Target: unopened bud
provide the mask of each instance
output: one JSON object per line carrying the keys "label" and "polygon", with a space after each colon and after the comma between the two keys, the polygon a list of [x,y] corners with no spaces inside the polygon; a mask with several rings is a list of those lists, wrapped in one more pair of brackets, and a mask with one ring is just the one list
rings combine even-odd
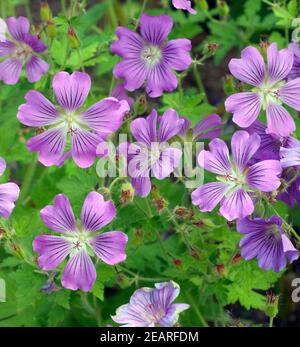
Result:
{"label": "unopened bud", "polygon": [[118,273],[117,277],[117,281],[118,285],[122,288],[126,288],[130,286],[130,280],[126,275],[122,273]]}
{"label": "unopened bud", "polygon": [[197,3],[199,7],[202,11],[204,11],[208,10],[208,5],[206,0],[198,0]]}
{"label": "unopened bud", "polygon": [[215,271],[221,276],[225,276],[227,272],[226,268],[225,268],[224,264],[217,264],[215,267]]}
{"label": "unopened bud", "polygon": [[220,16],[223,17],[227,17],[227,14],[228,16],[230,10],[228,5],[225,0],[217,0],[217,5],[219,12]]}
{"label": "unopened bud", "polygon": [[176,207],[174,210],[174,214],[175,214],[177,218],[182,219],[190,219],[192,218],[194,214],[193,211],[185,207]]}
{"label": "unopened bud", "polygon": [[199,228],[203,228],[205,225],[205,224],[203,220],[198,220],[194,222],[193,221],[193,225],[194,225]]}
{"label": "unopened bud", "polygon": [[75,49],[79,47],[80,46],[80,42],[75,31],[73,27],[69,26],[67,36],[68,34],[68,38],[70,46],[70,47]]}
{"label": "unopened bud", "polygon": [[147,111],[148,105],[147,99],[145,95],[142,95],[137,98],[135,103],[134,105],[134,109],[135,113],[139,115],[143,114]]}
{"label": "unopened bud", "polygon": [[153,204],[157,211],[158,212],[160,213],[166,206],[167,205],[165,199],[161,197],[160,197],[156,199],[154,199],[152,200],[152,204]]}
{"label": "unopened bud", "polygon": [[177,267],[181,267],[183,263],[181,259],[173,259],[172,261],[175,266]]}
{"label": "unopened bud", "polygon": [[45,22],[46,22],[52,18],[52,15],[51,10],[47,1],[43,1],[41,4],[40,11],[40,16],[42,21]]}
{"label": "unopened bud", "polygon": [[53,39],[54,37],[55,39],[56,33],[56,27],[52,19],[51,19],[47,21],[46,31],[48,36]]}
{"label": "unopened bud", "polygon": [[120,202],[125,205],[131,202],[132,202],[134,195],[134,190],[131,184],[129,183],[123,183],[121,187],[120,198]]}
{"label": "unopened bud", "polygon": [[278,306],[279,296],[271,292],[267,292],[266,297],[266,302],[265,313],[268,317],[273,318],[278,314]]}
{"label": "unopened bud", "polygon": [[242,258],[240,253],[236,253],[238,254],[234,255],[231,261],[232,264],[234,265],[238,264],[241,260]]}

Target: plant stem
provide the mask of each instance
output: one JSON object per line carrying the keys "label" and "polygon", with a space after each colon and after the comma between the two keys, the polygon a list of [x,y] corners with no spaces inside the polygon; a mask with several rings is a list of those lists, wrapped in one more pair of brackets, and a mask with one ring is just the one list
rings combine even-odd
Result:
{"label": "plant stem", "polygon": [[269,327],[273,327],[273,323],[274,317],[270,317],[269,323]]}
{"label": "plant stem", "polygon": [[124,272],[136,278],[141,281],[150,282],[157,282],[166,281],[166,278],[152,278],[139,276],[139,274],[132,271],[122,266],[118,265],[118,268],[122,270]]}
{"label": "plant stem", "polygon": [[66,17],[67,17],[66,12],[66,0],[61,0],[61,8],[62,12],[65,16]]}
{"label": "plant stem", "polygon": [[78,55],[80,66],[81,69],[84,73],[85,71],[84,64],[82,58],[79,46],[76,50]]}
{"label": "plant stem", "polygon": [[199,309],[197,304],[193,298],[189,293],[186,293],[186,298],[187,296],[188,300],[191,304],[191,305],[195,312],[202,325],[205,327],[208,327],[208,325],[202,314]]}
{"label": "plant stem", "polygon": [[24,202],[24,200],[27,196],[31,186],[33,180],[37,165],[37,157],[35,157],[35,159],[33,161],[29,166],[26,172],[22,187],[20,195],[18,202],[18,204],[22,205]]}
{"label": "plant stem", "polygon": [[143,13],[145,10],[147,4],[147,0],[143,0],[143,4],[142,5],[140,14],[135,26],[135,30],[137,30],[138,26],[139,26],[140,18]]}
{"label": "plant stem", "polygon": [[110,1],[109,9],[109,13],[111,21],[112,24],[114,28],[116,28],[118,24],[118,20],[115,12],[114,5],[114,1]]}
{"label": "plant stem", "polygon": [[193,71],[198,88],[200,93],[203,94],[203,98],[206,103],[207,101],[207,97],[205,89],[199,72],[198,67],[194,62],[193,67]]}

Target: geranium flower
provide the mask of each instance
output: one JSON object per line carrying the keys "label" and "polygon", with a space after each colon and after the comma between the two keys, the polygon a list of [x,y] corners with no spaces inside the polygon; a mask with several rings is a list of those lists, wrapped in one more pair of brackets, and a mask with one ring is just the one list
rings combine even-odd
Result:
{"label": "geranium flower", "polygon": [[194,205],[198,205],[202,212],[212,211],[220,202],[220,213],[228,220],[241,219],[253,213],[254,209],[254,204],[250,194],[256,190],[264,192],[270,192],[277,189],[281,183],[279,177],[281,173],[281,166],[279,161],[275,160],[265,160],[252,165],[248,165],[250,160],[258,149],[260,145],[260,137],[256,134],[251,135],[245,131],[236,131],[232,137],[231,143],[232,155],[232,159],[229,158],[229,151],[225,142],[220,139],[214,139],[209,144],[209,151],[203,150],[199,153],[198,160],[199,165],[209,171],[218,175],[217,178],[218,182],[206,183],[195,190],[192,194],[192,201]]}
{"label": "geranium flower", "polygon": [[139,34],[124,27],[118,27],[116,33],[118,40],[111,45],[111,51],[124,59],[113,68],[114,77],[125,80],[125,88],[131,92],[139,88],[146,82],[146,92],[151,97],[160,97],[164,91],[170,92],[176,89],[178,82],[173,70],[180,71],[186,70],[192,62],[189,52],[192,48],[190,39],[177,39],[165,42],[173,26],[173,21],[170,16],[164,15],[154,17],[143,14],[140,20],[140,36]]}
{"label": "geranium flower", "polygon": [[40,128],[46,127],[46,131],[30,139],[26,145],[31,152],[36,151],[39,155],[39,160],[44,166],[58,165],[62,165],[64,161],[71,156],[79,167],[84,168],[90,167],[94,162],[96,155],[96,149],[99,143],[103,141],[112,133],[119,129],[122,123],[124,114],[129,110],[129,106],[126,100],[119,101],[115,98],[111,97],[106,98],[94,104],[86,110],[81,107],[85,101],[90,90],[91,82],[89,75],[81,72],[75,72],[70,75],[66,72],[59,72],[54,76],[52,84],[55,96],[60,106],[56,107],[40,93],[32,90],[25,95],[26,103],[20,106],[18,112],[17,117],[22,124],[33,127]]}
{"label": "geranium flower", "polygon": [[80,221],[76,221],[69,201],[66,196],[61,194],[56,196],[54,200],[54,205],[49,205],[41,210],[40,215],[45,225],[50,229],[63,234],[61,236],[47,235],[41,235],[36,237],[33,242],[33,250],[41,255],[38,258],[38,263],[41,268],[46,271],[56,269],[69,255],[69,259],[63,271],[61,279],[63,287],[73,290],[80,289],[85,292],[90,291],[96,279],[96,271],[90,255],[94,254],[106,264],[113,265],[123,262],[126,258],[125,249],[128,239],[127,235],[119,231],[113,231],[107,232],[97,235],[97,231],[110,223],[116,217],[116,211],[112,201],[104,201],[103,196],[96,192],[92,192],[87,195],[81,211]]}
{"label": "geranium flower", "polygon": [[146,197],[151,191],[150,171],[157,179],[161,180],[169,176],[170,174],[179,163],[182,155],[181,149],[169,146],[167,141],[179,133],[182,127],[184,120],[180,118],[175,110],[169,109],[162,116],[158,118],[156,110],[153,110],[147,118],[138,118],[131,122],[131,133],[138,142],[130,144],[121,144],[119,148],[119,154],[127,156],[128,163],[128,173],[131,178],[131,182],[135,190],[136,194],[142,197]]}
{"label": "geranium flower", "polygon": [[221,132],[221,127],[222,121],[219,115],[215,114],[206,117],[200,121],[194,126],[192,130],[190,129],[191,125],[191,123],[189,119],[185,117],[181,118],[184,119],[184,123],[180,132],[179,135],[183,137],[189,137],[191,131],[191,139],[193,140],[206,139],[212,139],[217,137],[220,136]]}
{"label": "geranium flower", "polygon": [[282,178],[284,179],[286,186],[283,191],[282,191],[277,195],[277,199],[282,201],[292,208],[297,202],[299,209],[300,207],[300,175],[293,169],[288,168],[288,169],[283,170]]}
{"label": "geranium flower", "polygon": [[288,47],[293,54],[294,56],[294,60],[292,68],[288,76],[288,79],[292,80],[297,78],[300,77],[300,44],[296,43],[290,43]]}
{"label": "geranium flower", "polygon": [[177,9],[180,9],[185,10],[194,15],[195,13],[196,15],[197,11],[193,9],[191,5],[191,1],[187,0],[172,0],[172,2],[173,6]]}
{"label": "geranium flower", "polygon": [[289,136],[281,136],[277,134],[268,133],[267,128],[264,124],[256,120],[251,126],[246,129],[251,135],[255,133],[259,135],[261,140],[259,149],[257,151],[254,155],[253,158],[257,160],[262,160],[271,159],[280,160],[280,148],[282,147],[286,148],[290,148],[300,144],[300,143],[296,138]]}
{"label": "geranium flower", "polygon": [[226,111],[233,113],[233,121],[242,128],[249,127],[257,118],[262,108],[266,110],[267,120],[267,132],[284,136],[288,136],[296,129],[294,121],[286,109],[281,105],[284,103],[300,112],[300,77],[286,83],[286,79],[292,69],[293,63],[293,53],[288,49],[283,49],[278,51],[276,43],[272,43],[268,48],[267,53],[267,67],[262,56],[255,47],[248,47],[243,50],[241,55],[242,59],[232,59],[229,64],[230,72],[238,79],[254,87],[252,90],[231,95],[225,102]]}
{"label": "geranium flower", "polygon": [[173,327],[178,322],[179,314],[183,311],[189,308],[189,304],[172,304],[179,294],[180,288],[177,283],[170,281],[171,282],[156,283],[154,288],[141,288],[135,291],[133,295],[131,296],[129,304],[123,305],[116,310],[116,315],[111,318],[117,323],[122,325],[122,327],[154,327],[158,326],[167,327]]}
{"label": "geranium flower", "polygon": [[274,271],[278,272],[286,266],[287,259],[290,263],[298,258],[298,252],[286,235],[282,227],[282,219],[277,216],[273,216],[269,219],[256,218],[252,219],[247,218],[242,220],[237,220],[237,231],[245,235],[240,242],[241,252],[242,257],[247,260],[257,258],[259,267],[265,270],[273,269]]}
{"label": "geranium flower", "polygon": [[[5,184],[0,184],[0,216],[6,219],[8,219],[12,212],[15,206],[15,203],[19,196],[20,189],[19,188],[15,183],[3,183]],[[2,176],[6,168],[6,163],[4,159],[0,157],[0,176]]]}
{"label": "geranium flower", "polygon": [[12,85],[16,84],[19,80],[23,65],[25,65],[28,80],[33,83],[37,81],[48,71],[49,65],[38,56],[48,48],[37,36],[29,34],[30,24],[27,18],[21,16],[17,18],[11,17],[6,19],[9,36],[4,41],[0,40],[0,57],[5,57],[6,59],[0,63],[0,78],[4,83]]}
{"label": "geranium flower", "polygon": [[283,168],[293,167],[297,167],[300,166],[300,144],[296,144],[295,146],[288,148],[281,147],[280,150],[281,160],[281,164]]}

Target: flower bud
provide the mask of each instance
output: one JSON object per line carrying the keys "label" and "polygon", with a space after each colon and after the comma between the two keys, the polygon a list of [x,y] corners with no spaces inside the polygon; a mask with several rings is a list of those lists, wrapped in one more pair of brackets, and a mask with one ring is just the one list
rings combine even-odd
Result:
{"label": "flower bud", "polygon": [[204,11],[208,10],[208,4],[206,0],[198,0],[197,3],[199,7],[202,11]]}
{"label": "flower bud", "polygon": [[80,46],[80,42],[75,31],[73,27],[69,26],[67,36],[68,34],[68,40],[71,48],[75,49],[79,47]]}
{"label": "flower bud", "polygon": [[199,228],[203,228],[205,225],[205,224],[203,220],[198,220],[194,222],[193,221],[193,225],[194,225]]}
{"label": "flower bud", "polygon": [[227,270],[224,265],[225,264],[217,264],[215,267],[215,271],[221,276],[226,276],[227,272]]}
{"label": "flower bud", "polygon": [[129,287],[130,285],[130,280],[126,275],[122,273],[118,273],[117,278],[117,282],[119,286],[123,289]]}
{"label": "flower bud", "polygon": [[40,16],[42,21],[45,22],[46,22],[52,18],[52,15],[51,10],[47,1],[43,1],[41,4],[40,11]]}
{"label": "flower bud", "polygon": [[152,200],[152,203],[156,209],[158,213],[162,212],[164,208],[165,208],[167,204],[164,198],[163,197],[159,197],[157,198]]}
{"label": "flower bud", "polygon": [[55,38],[56,34],[56,27],[52,19],[51,19],[47,21],[46,31],[48,36],[52,39]]}
{"label": "flower bud", "polygon": [[265,313],[268,317],[273,318],[278,314],[278,306],[279,296],[271,292],[267,292],[266,297],[266,302]]}
{"label": "flower bud", "polygon": [[242,258],[240,253],[236,253],[238,254],[234,255],[231,261],[232,264],[234,265],[238,264],[241,260]]}
{"label": "flower bud", "polygon": [[129,203],[132,202],[132,201],[134,197],[134,190],[131,184],[129,183],[125,183],[121,185],[120,201],[123,205],[124,203],[124,205]]}
{"label": "flower bud", "polygon": [[183,263],[181,259],[172,259],[173,264],[177,267],[181,267]]}
{"label": "flower bud", "polygon": [[219,13],[221,17],[225,17],[229,14],[229,10],[230,10],[228,5],[225,0],[217,0],[217,7],[219,11]]}
{"label": "flower bud", "polygon": [[134,110],[137,115],[139,115],[143,114],[147,111],[148,105],[147,99],[145,95],[142,95],[137,98],[135,103],[134,106]]}
{"label": "flower bud", "polygon": [[213,42],[210,42],[206,44],[203,49],[202,53],[206,58],[207,56],[207,58],[212,56],[215,55],[216,52],[219,46],[218,44]]}
{"label": "flower bud", "polygon": [[193,211],[185,207],[176,207],[173,212],[174,212],[175,216],[180,219],[190,219],[192,218],[194,214]]}

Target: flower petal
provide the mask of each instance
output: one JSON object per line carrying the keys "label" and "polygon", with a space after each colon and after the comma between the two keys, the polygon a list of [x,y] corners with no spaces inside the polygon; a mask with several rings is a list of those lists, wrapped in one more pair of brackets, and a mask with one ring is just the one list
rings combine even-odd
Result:
{"label": "flower petal", "polygon": [[284,103],[298,111],[300,111],[300,78],[295,78],[297,79],[292,80],[287,83],[281,88],[279,89],[278,94],[279,97]]}
{"label": "flower petal", "polygon": [[82,106],[87,97],[90,90],[91,83],[91,79],[87,73],[79,72],[78,71],[74,72],[70,75],[69,73],[63,71],[56,74],[53,79],[52,84],[55,95],[57,100],[62,107],[66,110],[70,111],[74,111]]}
{"label": "flower petal", "polygon": [[15,49],[15,44],[12,42],[8,40],[2,41],[1,39],[0,41],[0,57],[3,57],[12,54]]}
{"label": "flower petal", "polygon": [[259,95],[255,93],[251,92],[244,92],[238,93],[232,95],[226,99],[225,103],[225,107],[227,112],[233,113],[233,122],[242,127],[247,127],[251,125],[257,118],[261,110],[261,99]]}
{"label": "flower petal", "polygon": [[265,66],[263,58],[259,51],[254,47],[248,47],[241,51],[241,59],[231,59],[229,65],[229,69],[232,75],[233,75],[239,80],[248,84],[255,86],[260,86],[264,82],[265,74]]}
{"label": "flower petal", "polygon": [[193,136],[197,139],[201,138],[202,139],[212,139],[219,136],[221,132],[221,129],[215,127],[219,127],[222,123],[220,116],[216,114],[212,114],[212,115],[206,117],[196,124],[194,128],[193,129]]}
{"label": "flower petal", "polygon": [[237,219],[241,219],[252,214],[254,210],[254,206],[253,202],[248,193],[241,189],[237,189],[233,192],[221,202],[220,213],[223,216],[229,221]]}
{"label": "flower petal", "polygon": [[159,118],[159,122],[158,139],[161,143],[167,141],[180,132],[185,121],[181,118],[179,118],[178,113],[173,109],[169,109],[164,112],[163,116]]}
{"label": "flower petal", "polygon": [[38,263],[41,269],[45,271],[54,269],[62,263],[62,262],[67,256],[70,252],[73,246],[71,242],[62,237],[50,235],[40,235],[35,238],[33,242],[33,250],[41,255],[38,258]]}
{"label": "flower petal", "polygon": [[281,166],[279,161],[275,160],[264,160],[253,165],[249,168],[246,179],[250,187],[260,190],[264,192],[270,192],[277,189],[281,184],[279,177],[282,171]]}
{"label": "flower petal", "polygon": [[282,157],[281,161],[280,161],[283,168],[285,168],[295,166],[300,166],[300,147],[296,146],[291,148],[287,148],[281,147],[280,150],[280,154]]}
{"label": "flower petal", "polygon": [[119,27],[116,29],[116,33],[118,40],[111,44],[111,49],[112,53],[116,54],[124,58],[139,59],[144,48],[144,42],[141,36],[137,33],[124,27]]}
{"label": "flower petal", "polygon": [[35,136],[28,140],[27,145],[30,152],[37,151],[39,154],[39,160],[42,164],[46,166],[59,165],[61,161],[66,144],[66,134],[64,128],[55,128],[48,130],[39,135]]}
{"label": "flower petal", "polygon": [[90,192],[87,196],[84,202],[81,212],[81,222],[84,227],[86,231],[96,231],[102,228],[108,224],[114,219],[116,215],[116,211],[114,205],[112,201],[105,201],[102,195],[96,192]]}
{"label": "flower petal", "polygon": [[46,226],[51,230],[63,233],[68,233],[76,230],[76,223],[72,208],[70,204],[69,200],[64,194],[60,194],[55,196],[53,205],[49,205],[43,208],[40,212],[40,216]]}
{"label": "flower petal", "polygon": [[40,58],[36,56],[32,56],[29,60],[26,65],[27,76],[30,83],[31,82],[32,83],[37,81],[47,72],[49,68],[49,64],[48,64],[43,60]]}
{"label": "flower petal", "polygon": [[286,136],[290,135],[294,130],[295,132],[296,127],[293,119],[287,110],[282,106],[276,103],[275,103],[270,102],[267,106],[266,112],[267,116],[267,121],[268,125],[267,132],[277,134],[282,136]]}
{"label": "flower petal", "polygon": [[278,51],[277,43],[272,43],[268,48],[267,52],[268,70],[268,82],[275,83],[284,79],[289,73],[292,68],[293,64],[293,53],[288,49],[283,49]]}
{"label": "flower petal", "polygon": [[182,156],[182,152],[180,149],[174,148],[164,148],[161,153],[159,160],[156,161],[151,167],[152,172],[155,177],[160,180],[170,176],[170,175],[179,164]]}
{"label": "flower petal", "polygon": [[229,190],[230,186],[228,184],[221,182],[213,182],[211,183],[207,183],[194,190],[191,195],[193,204],[199,206],[200,211],[205,212],[209,212],[213,210],[217,205],[224,197],[225,193]]}
{"label": "flower petal", "polygon": [[14,183],[7,183],[3,184],[0,184],[0,214],[4,219],[8,219],[12,212],[15,206],[15,201],[18,199],[20,190],[18,186]]}
{"label": "flower petal", "polygon": [[41,127],[54,124],[58,121],[59,114],[54,105],[39,92],[34,90],[30,90],[25,96],[26,104],[21,105],[18,110],[17,119],[23,124],[29,126],[37,127]]}
{"label": "flower petal", "polygon": [[140,30],[142,37],[150,43],[154,45],[160,46],[169,34],[173,26],[173,22],[172,17],[166,15],[154,16],[150,16],[146,14],[142,14],[140,21]]}
{"label": "flower petal", "polygon": [[229,153],[228,148],[226,144],[223,140],[217,138],[212,140],[209,144],[209,151],[203,150],[199,153],[198,158],[198,162],[200,167],[204,168],[208,171],[225,176],[232,171],[231,164],[229,158]]}
{"label": "flower petal", "polygon": [[131,108],[134,104],[134,98],[131,97],[127,95],[125,88],[125,84],[124,83],[120,83],[114,88],[111,94],[111,97],[113,97],[119,100],[120,101],[124,100],[127,101],[127,102],[130,107]]}
{"label": "flower petal", "polygon": [[260,135],[256,134],[249,135],[249,133],[245,131],[236,131],[233,135],[231,141],[232,155],[235,163],[241,172],[245,169],[249,161],[257,151],[260,145]]}
{"label": "flower petal", "polygon": [[173,6],[177,9],[180,9],[185,10],[194,15],[195,14],[198,12],[192,8],[191,5],[191,1],[187,0],[172,0],[172,2]]}
{"label": "flower petal", "polygon": [[6,168],[6,164],[5,160],[1,157],[0,158],[0,176],[3,174]]}
{"label": "flower petal", "polygon": [[121,262],[125,261],[126,257],[125,248],[128,240],[128,236],[124,233],[119,231],[113,231],[109,232],[106,232],[97,236],[91,241],[91,245],[96,254],[101,260],[107,264],[111,265],[115,265]]}
{"label": "flower petal", "polygon": [[23,41],[25,36],[25,35],[29,33],[30,25],[29,20],[25,17],[21,16],[17,18],[13,17],[6,18],[6,22],[8,27],[8,30],[11,35],[15,40],[19,41]]}
{"label": "flower petal", "polygon": [[191,41],[187,39],[174,39],[176,40],[171,40],[162,48],[162,52],[163,62],[169,66],[169,67],[178,71],[183,71],[187,69],[190,65],[193,62],[189,53],[191,51],[192,47]]}
{"label": "flower petal", "polygon": [[0,63],[0,80],[9,85],[15,85],[19,80],[22,69],[22,63],[19,59],[15,58],[10,58]]}
{"label": "flower petal", "polygon": [[131,183],[135,191],[135,194],[139,196],[144,197],[148,196],[151,190],[151,181],[149,177],[133,177],[135,178],[131,178]]}
{"label": "flower petal", "polygon": [[75,290],[79,289],[85,292],[87,292],[91,290],[94,283],[96,279],[96,272],[95,267],[90,257],[84,250],[80,250],[70,258],[63,272],[61,280],[63,287],[68,289]]}
{"label": "flower petal", "polygon": [[151,113],[146,119],[144,118],[138,118],[131,122],[131,132],[135,139],[140,142],[149,145],[147,146],[151,146],[151,143],[157,141],[157,113],[155,109],[153,109]]}

